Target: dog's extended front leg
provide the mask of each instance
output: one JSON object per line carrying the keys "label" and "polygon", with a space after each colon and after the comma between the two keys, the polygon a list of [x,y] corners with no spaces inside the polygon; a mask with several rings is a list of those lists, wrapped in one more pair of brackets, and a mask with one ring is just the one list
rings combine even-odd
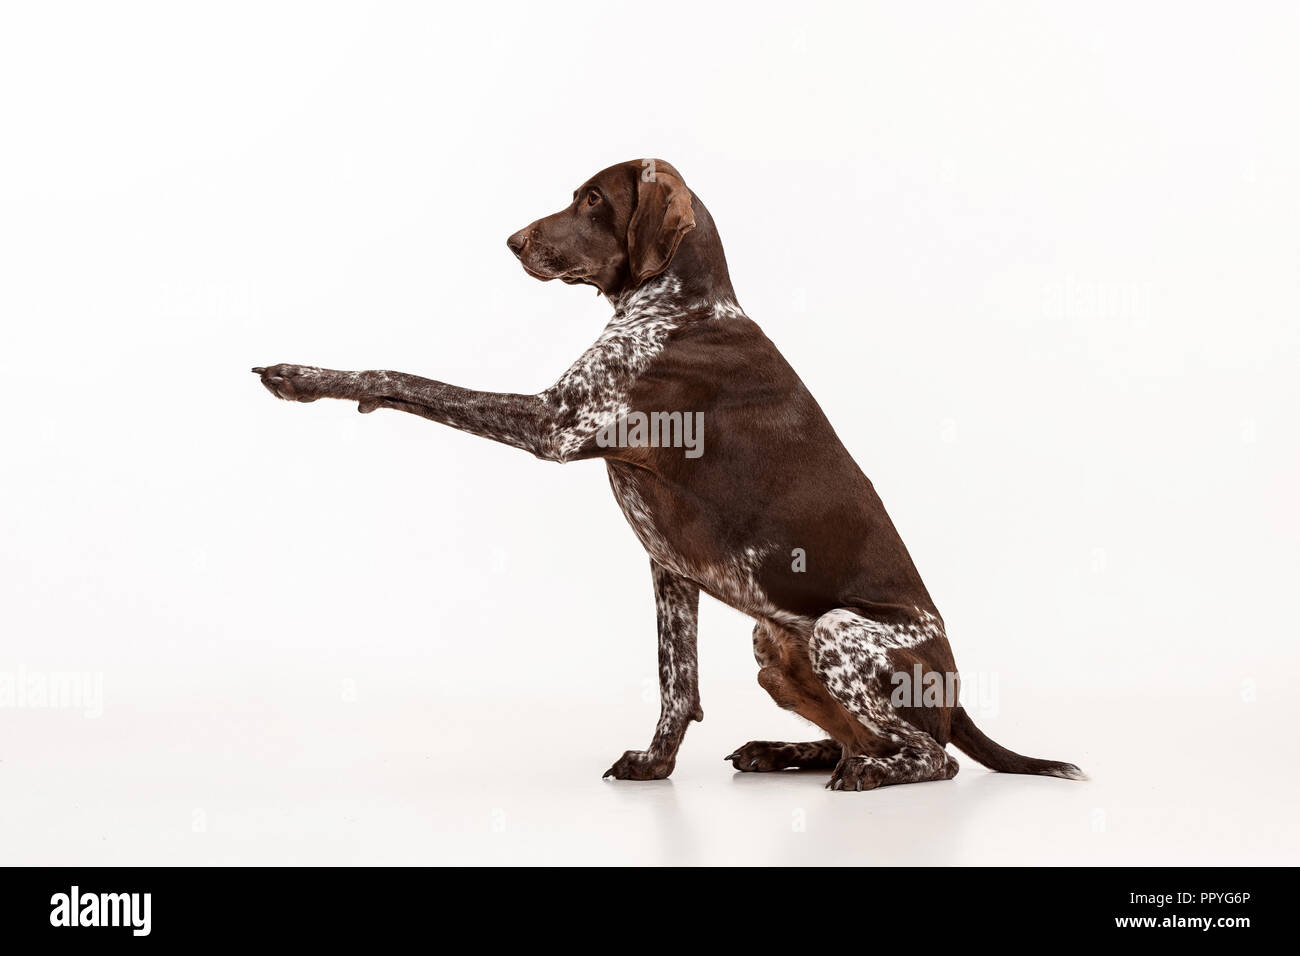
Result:
{"label": "dog's extended front leg", "polygon": [[647,780],[667,778],[674,769],[676,754],[690,722],[703,720],[698,688],[697,633],[699,590],[693,583],[671,572],[652,560],[651,565],[656,597],[661,714],[649,749],[645,751],[627,751],[603,776],[619,779]]}
{"label": "dog's extended front leg", "polygon": [[358,409],[365,414],[379,408],[391,408],[414,414],[473,434],[527,450],[540,457],[550,458],[559,425],[548,402],[542,396],[475,391],[404,373],[388,371],[340,371],[307,366],[282,364],[252,370],[273,395],[289,401],[309,402],[324,398],[358,401]]}

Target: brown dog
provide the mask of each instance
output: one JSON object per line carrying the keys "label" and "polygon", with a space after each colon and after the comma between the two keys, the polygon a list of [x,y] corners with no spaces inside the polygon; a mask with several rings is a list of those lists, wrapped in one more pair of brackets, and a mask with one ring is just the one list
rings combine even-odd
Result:
{"label": "brown dog", "polygon": [[[614,304],[614,317],[597,340],[552,387],[537,395],[482,393],[393,371],[344,372],[292,365],[253,369],[276,397],[305,402],[324,397],[358,401],[360,412],[396,408],[562,462],[604,459],[616,499],[651,558],[658,614],[661,715],[648,750],[626,752],[605,774],[622,779],[667,778],[690,720],[702,720],[697,681],[696,632],[698,599],[701,590],[755,618],[754,643],[761,685],[778,703],[824,729],[830,739],[801,744],[750,741],[727,758],[742,772],[814,766],[833,770],[828,787],[861,790],[890,784],[952,778],[959,766],[944,748],[949,741],[992,770],[1079,778],[1077,766],[1016,755],[983,736],[957,701],[956,669],[942,620],[876,493],[794,371],[737,302],[718,235],[708,211],[669,163],[646,159],[609,167],[580,186],[568,207],[513,234],[507,243],[530,276],[593,285]],[[917,674],[927,675],[925,691],[905,686]]]}

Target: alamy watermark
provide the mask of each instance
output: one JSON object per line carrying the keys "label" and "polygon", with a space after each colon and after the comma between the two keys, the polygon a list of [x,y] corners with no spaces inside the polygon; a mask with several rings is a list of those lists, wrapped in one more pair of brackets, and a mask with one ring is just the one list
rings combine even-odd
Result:
{"label": "alamy watermark", "polygon": [[103,715],[103,692],[104,676],[102,672],[30,671],[21,667],[18,671],[0,671],[0,709],[61,710],[81,711],[85,718],[96,719]]}
{"label": "alamy watermark", "polygon": [[700,458],[704,450],[704,412],[632,411],[604,425],[596,434],[596,443],[601,448],[619,447],[683,448],[686,459]]}
{"label": "alamy watermark", "polygon": [[895,707],[953,707],[960,703],[969,714],[979,717],[997,716],[999,691],[997,673],[968,672],[960,676],[954,672],[925,671],[918,662],[910,671],[896,671],[891,676],[891,704]]}
{"label": "alamy watermark", "polygon": [[1145,320],[1152,316],[1153,285],[1149,282],[1109,281],[1096,281],[1067,274],[1062,279],[1046,284],[1043,288],[1043,313],[1050,318]]}
{"label": "alamy watermark", "polygon": [[72,885],[68,893],[55,893],[50,900],[51,909],[49,920],[51,926],[71,928],[82,927],[116,927],[129,928],[135,937],[149,936],[151,929],[151,893],[106,893],[83,892],[78,885]]}

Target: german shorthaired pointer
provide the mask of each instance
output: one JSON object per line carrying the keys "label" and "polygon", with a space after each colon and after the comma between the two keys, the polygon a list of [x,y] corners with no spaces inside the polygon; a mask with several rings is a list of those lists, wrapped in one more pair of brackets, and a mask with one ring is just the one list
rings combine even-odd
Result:
{"label": "german shorthaired pointer", "polygon": [[[822,728],[830,738],[810,743],[748,742],[726,758],[741,772],[817,767],[832,770],[831,789],[856,790],[954,777],[959,765],[944,749],[949,741],[987,767],[1004,772],[1082,777],[1075,765],[1020,756],[986,738],[957,701],[956,668],[941,618],[880,500],[799,378],[736,300],[717,230],[705,206],[668,162],[642,159],[609,167],[580,186],[568,207],[513,234],[507,244],[529,276],[596,287],[614,306],[614,316],[596,341],[552,387],[536,395],[484,393],[393,371],[340,371],[286,364],[252,370],[276,397],[301,403],[328,397],[358,402],[360,412],[397,409],[520,448],[552,462],[604,459],[615,497],[651,560],[657,608],[661,714],[648,750],[626,752],[605,774],[622,780],[667,778],[690,721],[703,719],[697,683],[697,608],[701,591],[755,618],[753,641],[760,684],[778,704]],[[903,687],[912,676],[925,674],[926,689]]]}

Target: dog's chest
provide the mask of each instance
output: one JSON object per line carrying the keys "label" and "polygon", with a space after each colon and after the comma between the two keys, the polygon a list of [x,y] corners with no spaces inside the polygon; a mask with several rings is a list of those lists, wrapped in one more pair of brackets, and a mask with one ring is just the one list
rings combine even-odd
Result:
{"label": "dog's chest", "polygon": [[757,569],[771,547],[757,542],[726,554],[702,550],[699,542],[682,540],[679,530],[682,524],[675,516],[656,507],[661,496],[650,492],[645,484],[654,480],[641,470],[613,461],[607,463],[611,487],[621,510],[649,555],[659,565],[692,582],[717,599],[751,616],[783,621],[794,618],[774,605],[757,580]]}
{"label": "dog's chest", "polygon": [[563,425],[558,425],[550,440],[562,455],[573,455],[598,432],[614,424],[628,413],[628,394],[640,373],[655,360],[681,320],[681,309],[675,298],[678,287],[676,280],[663,279],[638,290],[619,310],[596,341],[544,395],[554,406]]}

